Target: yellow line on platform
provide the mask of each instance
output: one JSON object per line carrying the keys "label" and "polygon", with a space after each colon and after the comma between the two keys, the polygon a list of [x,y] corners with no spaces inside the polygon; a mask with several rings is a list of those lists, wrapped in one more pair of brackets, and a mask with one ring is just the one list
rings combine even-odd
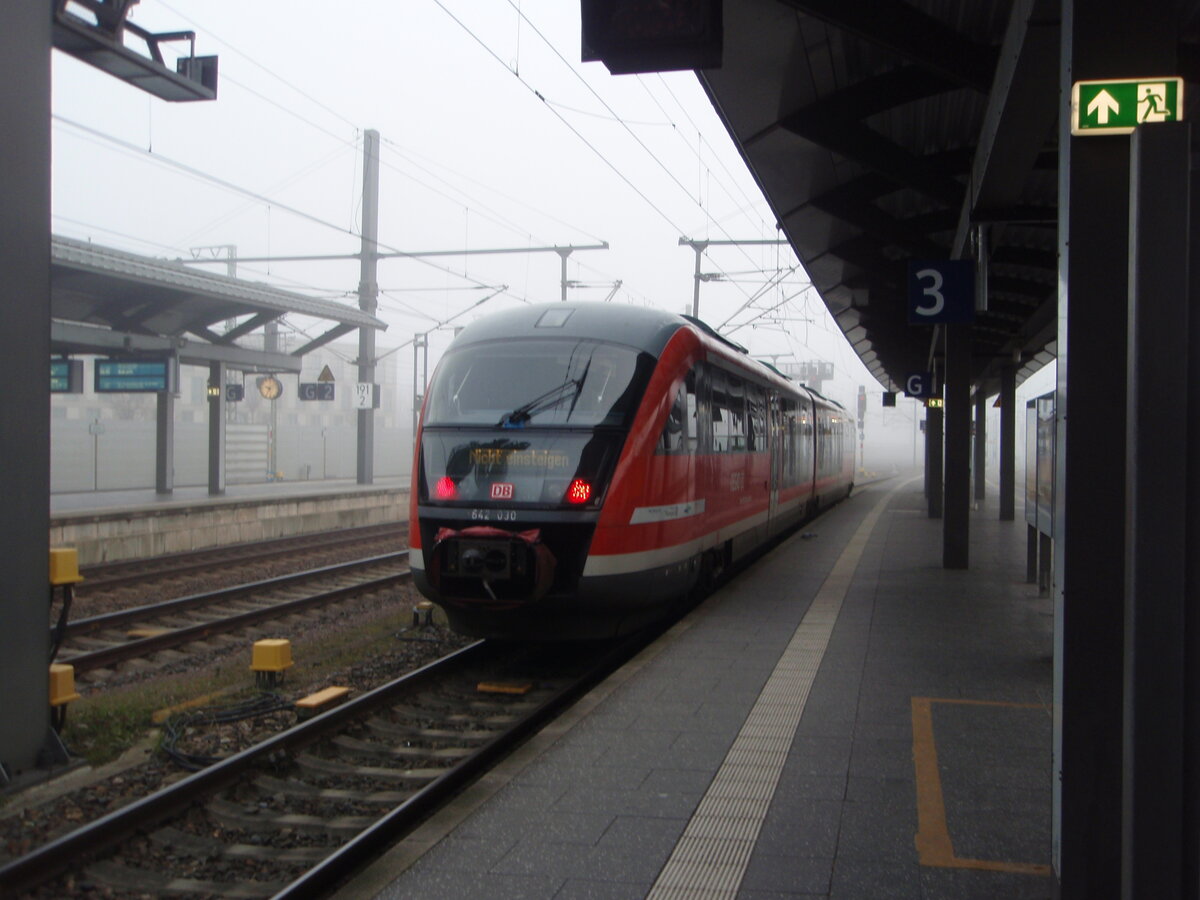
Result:
{"label": "yellow line on platform", "polygon": [[708,788],[648,894],[646,900],[735,900],[762,827],[765,821],[796,730],[852,580],[873,530],[894,495],[914,479],[909,479],[885,492],[862,520],[812,600]]}
{"label": "yellow line on platform", "polygon": [[947,698],[913,697],[911,701],[913,728],[913,755],[915,768],[918,815],[918,830],[915,839],[920,864],[927,867],[958,868],[1044,876],[1052,874],[1050,865],[960,858],[955,855],[948,827],[938,763],[932,716],[933,703],[1032,709],[1044,708],[1040,704],[982,701]]}

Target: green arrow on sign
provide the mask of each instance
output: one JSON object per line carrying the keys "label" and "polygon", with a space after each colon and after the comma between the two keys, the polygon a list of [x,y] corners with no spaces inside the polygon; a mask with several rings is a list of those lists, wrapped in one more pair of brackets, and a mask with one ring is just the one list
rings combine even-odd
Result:
{"label": "green arrow on sign", "polygon": [[1129,134],[1140,124],[1180,121],[1183,111],[1183,78],[1171,77],[1112,80],[1080,81],[1073,84],[1071,109],[1072,135]]}

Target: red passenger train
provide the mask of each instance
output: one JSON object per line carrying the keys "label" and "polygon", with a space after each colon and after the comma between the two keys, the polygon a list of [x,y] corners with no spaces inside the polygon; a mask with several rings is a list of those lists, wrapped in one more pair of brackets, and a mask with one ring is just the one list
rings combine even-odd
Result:
{"label": "red passenger train", "polygon": [[520,308],[483,318],[461,330],[437,368],[428,389],[417,437],[411,498],[410,561],[419,590],[443,607],[454,630],[476,636],[552,639],[605,637],[633,630],[659,618],[684,597],[775,537],[851,491],[854,453],[852,427],[844,408],[785,378],[693,318],[636,307],[562,303]]}

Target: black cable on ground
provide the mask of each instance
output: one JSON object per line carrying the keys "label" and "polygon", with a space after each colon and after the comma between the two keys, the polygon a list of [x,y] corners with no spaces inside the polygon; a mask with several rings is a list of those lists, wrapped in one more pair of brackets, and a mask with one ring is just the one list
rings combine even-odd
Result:
{"label": "black cable on ground", "polygon": [[73,598],[73,586],[68,584],[63,586],[61,607],[59,617],[52,636],[50,650],[50,662],[54,661],[64,639]]}
{"label": "black cable on ground", "polygon": [[273,713],[292,709],[293,704],[274,693],[263,692],[241,703],[222,707],[205,707],[172,716],[163,724],[164,735],[161,747],[163,752],[180,766],[190,771],[197,771],[221,760],[221,757],[190,753],[179,749],[178,744],[190,728],[197,729],[267,716]]}

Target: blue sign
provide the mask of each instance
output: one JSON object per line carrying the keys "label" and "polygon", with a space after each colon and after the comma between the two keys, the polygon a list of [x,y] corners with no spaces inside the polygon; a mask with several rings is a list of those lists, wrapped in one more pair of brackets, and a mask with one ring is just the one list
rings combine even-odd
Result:
{"label": "blue sign", "polygon": [[169,389],[169,367],[168,360],[134,360],[96,359],[94,371],[94,390],[98,393],[153,392],[165,391]]}
{"label": "blue sign", "polygon": [[298,397],[302,401],[333,401],[335,397],[335,384],[330,382],[299,383]]}
{"label": "blue sign", "polygon": [[912,373],[907,377],[905,383],[905,395],[913,398],[924,399],[936,396],[937,392],[933,373],[928,372]]}
{"label": "blue sign", "polygon": [[909,324],[955,324],[972,322],[974,318],[975,296],[975,262],[971,260],[909,261],[907,285]]}

